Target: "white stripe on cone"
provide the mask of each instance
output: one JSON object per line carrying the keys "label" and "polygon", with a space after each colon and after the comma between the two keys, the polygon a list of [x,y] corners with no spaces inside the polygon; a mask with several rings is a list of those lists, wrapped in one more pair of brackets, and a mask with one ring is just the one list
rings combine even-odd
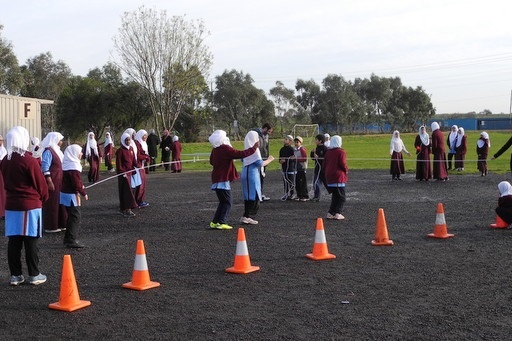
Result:
{"label": "white stripe on cone", "polygon": [[141,271],[147,271],[148,269],[146,258],[146,255],[138,255],[138,253],[135,257],[134,270]]}
{"label": "white stripe on cone", "polygon": [[325,235],[324,230],[316,230],[315,237],[315,243],[320,244],[326,244],[326,239]]}
{"label": "white stripe on cone", "polygon": [[236,255],[240,256],[244,256],[249,255],[246,241],[237,241],[236,250]]}
{"label": "white stripe on cone", "polygon": [[438,225],[442,225],[446,224],[444,214],[442,213],[437,213],[436,215],[436,219],[435,224]]}

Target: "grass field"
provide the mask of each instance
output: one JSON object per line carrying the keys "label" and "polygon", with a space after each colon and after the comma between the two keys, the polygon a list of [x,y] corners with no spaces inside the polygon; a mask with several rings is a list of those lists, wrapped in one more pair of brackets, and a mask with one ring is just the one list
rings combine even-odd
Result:
{"label": "grass field", "polygon": [[[387,169],[389,165],[389,146],[392,134],[373,134],[371,135],[351,135],[343,136],[343,147],[347,153],[349,169]],[[201,170],[210,171],[209,156],[212,146],[207,142],[200,143],[183,143],[182,162],[185,170]],[[489,170],[500,173],[509,171],[510,152],[506,153],[494,161],[490,161],[491,156],[510,138],[510,131],[489,131],[491,147],[489,156]],[[467,149],[465,173],[477,173],[476,162],[477,158],[475,146],[481,132],[470,130],[467,134]],[[414,141],[417,134],[400,134],[406,148],[412,153],[411,157],[404,156],[406,171],[411,172],[415,170],[415,164]],[[273,138],[270,142],[270,154],[277,158],[282,145],[282,139]],[[243,141],[231,141],[234,149],[243,149]],[[308,153],[316,147],[312,141],[304,143]],[[279,169],[280,164],[276,161],[269,164],[268,169],[273,170]],[[309,161],[308,167],[313,167],[313,162]],[[444,131],[445,139],[448,133]],[[237,161],[237,167],[242,166]]]}

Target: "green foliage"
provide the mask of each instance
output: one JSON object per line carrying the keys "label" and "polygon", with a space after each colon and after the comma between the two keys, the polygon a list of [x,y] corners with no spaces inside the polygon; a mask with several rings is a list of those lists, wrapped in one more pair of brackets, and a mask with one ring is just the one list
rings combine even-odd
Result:
{"label": "green foliage", "polygon": [[11,43],[3,38],[1,34],[3,29],[3,25],[0,25],[0,93],[10,95],[19,95],[21,89],[23,85],[23,78],[18,64],[18,60],[13,51],[13,48]]}

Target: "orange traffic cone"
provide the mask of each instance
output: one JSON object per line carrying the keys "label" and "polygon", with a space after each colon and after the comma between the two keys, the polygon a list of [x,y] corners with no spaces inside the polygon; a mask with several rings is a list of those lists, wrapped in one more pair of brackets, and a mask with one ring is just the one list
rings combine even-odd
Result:
{"label": "orange traffic cone", "polygon": [[372,240],[372,245],[377,246],[390,246],[394,244],[392,240],[389,239],[386,221],[385,219],[384,210],[381,208],[379,208],[378,213],[376,228],[375,238],[376,239]]}
{"label": "orange traffic cone", "polygon": [[491,224],[490,225],[491,228],[499,228],[501,229],[508,228],[510,224],[506,223],[501,217],[497,215],[496,218],[496,222]]}
{"label": "orange traffic cone", "polygon": [[436,219],[435,223],[434,232],[430,234],[428,234],[428,237],[435,238],[439,238],[444,239],[449,238],[454,236],[454,234],[448,234],[447,231],[447,227],[444,214],[444,210],[443,205],[442,203],[438,203],[437,208]]}
{"label": "orange traffic cone", "polygon": [[245,274],[256,271],[260,270],[260,266],[252,266],[251,264],[247,246],[246,242],[245,233],[243,228],[239,228],[237,237],[236,252],[234,262],[234,266],[226,269],[225,271],[229,273],[241,274]]}
{"label": "orange traffic cone", "polygon": [[325,260],[337,258],[334,254],[329,254],[324,229],[323,222],[323,218],[317,218],[316,228],[315,235],[315,240],[312,253],[305,255],[309,258],[315,260]]}
{"label": "orange traffic cone", "polygon": [[145,250],[143,240],[138,240],[137,243],[135,259],[134,268],[132,276],[132,281],[127,283],[122,284],[122,287],[135,290],[145,290],[153,288],[160,286],[160,283],[150,281],[150,277],[147,264]]}
{"label": "orange traffic cone", "polygon": [[69,312],[77,310],[85,307],[91,305],[91,301],[80,300],[70,255],[64,255],[62,270],[60,292],[59,301],[51,304],[49,304],[49,308],[57,310],[65,311]]}

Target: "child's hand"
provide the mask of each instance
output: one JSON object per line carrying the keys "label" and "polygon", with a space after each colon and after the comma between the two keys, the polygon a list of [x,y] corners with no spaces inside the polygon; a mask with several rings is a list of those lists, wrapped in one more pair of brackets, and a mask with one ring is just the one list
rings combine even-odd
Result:
{"label": "child's hand", "polygon": [[88,197],[87,193],[84,197],[84,198],[87,202],[88,199]]}

